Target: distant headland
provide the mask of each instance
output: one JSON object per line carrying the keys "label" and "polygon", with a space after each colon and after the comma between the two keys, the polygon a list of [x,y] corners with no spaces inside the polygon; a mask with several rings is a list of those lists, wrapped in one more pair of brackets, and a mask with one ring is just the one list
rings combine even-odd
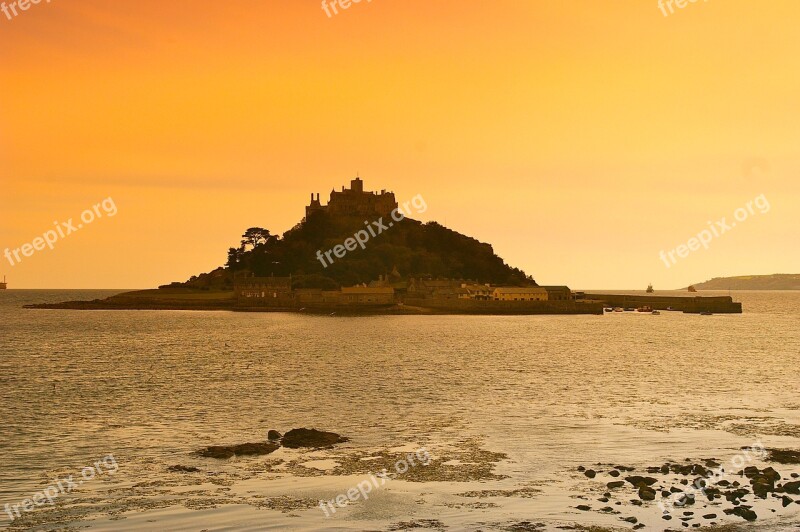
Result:
{"label": "distant headland", "polygon": [[800,274],[773,274],[771,275],[757,275],[745,276],[723,277],[714,278],[708,281],[694,285],[696,289],[707,290],[800,290]]}

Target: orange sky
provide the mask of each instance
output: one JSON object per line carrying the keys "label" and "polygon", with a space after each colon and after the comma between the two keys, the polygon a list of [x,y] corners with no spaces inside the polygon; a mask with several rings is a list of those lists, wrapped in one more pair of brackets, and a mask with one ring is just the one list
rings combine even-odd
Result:
{"label": "orange sky", "polygon": [[[0,275],[7,274],[12,288],[150,288],[220,266],[244,229],[257,224],[280,234],[299,221],[311,191],[327,194],[360,173],[369,189],[392,189],[401,201],[421,193],[429,206],[421,220],[435,220],[494,245],[496,252],[543,283],[585,288],[673,288],[719,275],[799,273],[800,159],[800,4],[795,0],[712,0],[690,4],[665,18],[654,0],[596,0],[539,1],[365,0],[329,19],[317,0],[154,1],[44,0],[10,20],[0,12],[0,250],[17,248],[110,196],[118,209],[116,216],[100,218],[13,266],[0,256]],[[668,269],[657,254],[674,248],[763,193],[771,211],[754,215]]]}

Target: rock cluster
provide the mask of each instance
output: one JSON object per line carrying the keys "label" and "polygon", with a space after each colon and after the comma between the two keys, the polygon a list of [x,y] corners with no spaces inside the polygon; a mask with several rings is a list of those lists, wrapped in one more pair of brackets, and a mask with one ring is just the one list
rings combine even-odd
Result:
{"label": "rock cluster", "polygon": [[[783,474],[770,466],[762,468],[749,466],[737,472],[725,472],[718,460],[709,459],[694,463],[688,459],[683,463],[668,462],[662,465],[644,468],[647,473],[656,476],[624,475],[636,468],[617,465],[613,466],[599,464],[593,469],[581,466],[577,469],[587,478],[603,481],[606,491],[597,501],[607,505],[614,496],[615,489],[620,496],[633,490],[637,497],[629,500],[631,505],[642,506],[651,501],[657,501],[664,520],[679,519],[684,526],[700,527],[700,523],[689,523],[701,516],[706,525],[718,524],[721,514],[738,517],[747,521],[756,521],[759,500],[777,499],[784,508],[795,503],[800,504],[800,482],[798,473]],[[769,459],[778,463],[799,463],[800,453],[793,451],[770,450]],[[635,517],[619,517],[623,521],[634,524],[634,529],[643,527]],[[621,514],[611,506],[605,506],[595,511],[610,514]],[[581,504],[575,508],[582,511],[592,511],[591,505]],[[702,509],[706,506],[704,498],[713,508]],[[615,505],[622,507],[623,501],[616,501]],[[729,507],[718,508],[720,503]],[[610,480],[601,479],[606,474]],[[700,511],[691,511],[698,506]]]}
{"label": "rock cluster", "polygon": [[199,456],[208,458],[227,459],[236,456],[243,456],[264,455],[272,453],[282,446],[289,448],[327,448],[339,443],[347,442],[348,438],[340,436],[339,434],[311,429],[302,428],[289,430],[282,438],[278,431],[272,429],[268,433],[268,442],[248,443],[226,446],[211,446],[196,452]]}

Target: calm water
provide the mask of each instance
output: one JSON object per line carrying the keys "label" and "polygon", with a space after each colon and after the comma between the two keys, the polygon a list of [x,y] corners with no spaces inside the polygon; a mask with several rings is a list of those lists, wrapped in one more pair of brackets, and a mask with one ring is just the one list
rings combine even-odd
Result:
{"label": "calm water", "polygon": [[[6,291],[0,293],[0,506],[15,504],[112,453],[119,467],[117,474],[101,476],[14,522],[14,527],[48,530],[69,525],[102,530],[252,530],[279,529],[380,530],[415,525],[464,530],[508,530],[522,522],[540,523],[548,530],[568,523],[626,526],[619,518],[633,514],[652,531],[664,528],[657,507],[626,507],[619,516],[574,510],[585,498],[591,502],[606,489],[576,472],[577,465],[624,464],[641,468],[671,460],[730,457],[759,438],[766,446],[800,448],[800,292],[734,292],[746,314],[708,317],[665,312],[661,315],[480,317],[474,316],[313,317],[304,315],[173,311],[46,311],[21,309],[22,303],[106,297],[113,291]],[[399,453],[423,447],[453,470],[453,475],[421,483],[397,479],[328,518],[314,505],[354,487],[364,474],[332,474],[335,464],[357,464],[380,452]],[[282,449],[270,456],[219,461],[195,457],[192,452],[208,445],[264,440],[268,428],[284,431],[297,427],[314,427],[347,435],[351,441],[332,450],[309,452]],[[800,504],[759,513],[758,529],[787,529],[800,523]],[[167,467],[179,464],[201,468],[200,474],[168,472]],[[9,526],[8,516],[0,511],[0,527]],[[490,459],[489,453],[504,453],[508,458]],[[726,516],[722,522],[742,523]]]}

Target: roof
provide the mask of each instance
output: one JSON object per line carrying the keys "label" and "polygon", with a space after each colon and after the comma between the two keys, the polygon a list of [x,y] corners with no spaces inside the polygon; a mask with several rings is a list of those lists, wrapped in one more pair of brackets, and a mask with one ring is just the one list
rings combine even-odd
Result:
{"label": "roof", "polygon": [[382,287],[362,287],[358,286],[356,287],[343,287],[341,290],[342,294],[394,294],[394,289],[390,287],[386,288]]}
{"label": "roof", "polygon": [[500,293],[515,294],[544,293],[548,292],[542,287],[535,286],[537,287],[498,287],[493,290]]}

